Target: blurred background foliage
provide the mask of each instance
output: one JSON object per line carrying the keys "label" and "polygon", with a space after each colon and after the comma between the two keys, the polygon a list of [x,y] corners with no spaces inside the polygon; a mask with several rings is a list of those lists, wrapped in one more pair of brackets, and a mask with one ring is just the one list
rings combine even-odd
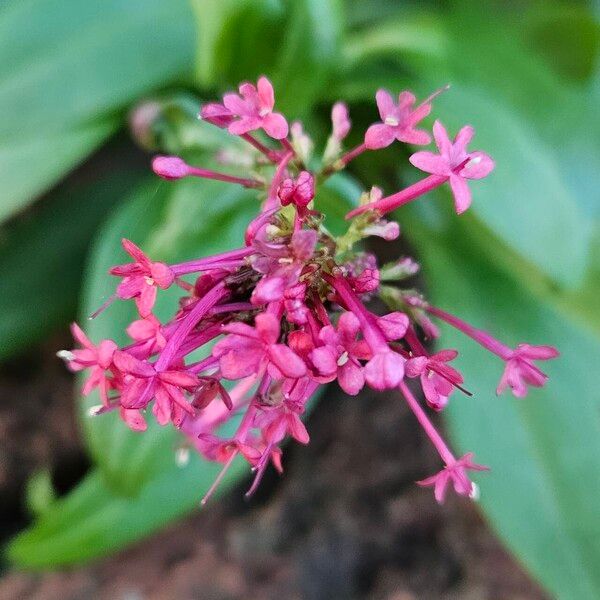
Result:
{"label": "blurred background foliage", "polygon": [[[5,0],[0,6],[0,274],[0,360],[16,355],[79,315],[84,320],[113,290],[105,269],[123,260],[118,241],[125,234],[161,260],[184,259],[238,245],[244,223],[254,208],[253,195],[212,182],[158,182],[124,131],[147,152],[168,151],[206,162],[231,139],[196,118],[198,106],[245,80],[266,73],[275,83],[278,108],[292,118],[300,118],[319,141],[326,139],[330,104],[340,98],[349,102],[354,126],[349,143],[358,141],[366,126],[377,119],[373,95],[378,87],[413,90],[421,97],[448,82],[453,88],[436,101],[433,113],[453,130],[468,122],[476,127],[475,145],[495,157],[497,168],[485,183],[474,187],[473,209],[459,220],[450,213],[447,194],[441,192],[400,214],[404,234],[424,264],[425,281],[433,301],[514,343],[555,343],[563,355],[548,367],[551,383],[524,401],[492,395],[501,366],[449,330],[443,344],[461,349],[461,364],[474,398],[454,398],[445,420],[459,451],[472,450],[493,472],[480,480],[482,509],[501,539],[554,596],[580,599],[600,597],[600,392],[596,382],[600,361],[600,130],[599,9],[591,3],[542,0],[414,2],[378,0],[105,0],[101,4],[76,0]],[[45,568],[79,562],[117,550],[192,509],[216,471],[195,457],[183,468],[174,464],[175,433],[157,428],[139,438],[109,416],[91,420],[85,415],[92,400],[79,403],[82,431],[95,466],[76,489],[57,500],[45,481],[33,481],[31,503],[38,518],[8,546],[9,557],[20,567]],[[341,227],[341,216],[359,194],[358,181],[395,190],[417,177],[407,163],[408,150],[396,147],[357,160],[349,175],[336,176],[318,201],[332,213],[332,228]],[[118,304],[87,326],[91,337],[122,339],[129,308]]]}

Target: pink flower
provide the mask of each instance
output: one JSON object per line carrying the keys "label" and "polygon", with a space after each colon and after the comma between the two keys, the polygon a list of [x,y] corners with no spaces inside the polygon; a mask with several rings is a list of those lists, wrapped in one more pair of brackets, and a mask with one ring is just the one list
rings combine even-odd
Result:
{"label": "pink flower", "polygon": [[156,299],[157,287],[168,289],[174,280],[174,275],[170,268],[164,263],[151,261],[138,246],[126,239],[122,239],[122,245],[126,252],[134,259],[133,263],[116,266],[110,269],[110,274],[124,278],[117,288],[117,295],[124,300],[134,298],[139,312],[142,317],[146,317],[150,315]]}
{"label": "pink flower", "polygon": [[85,396],[89,395],[93,389],[98,388],[101,400],[104,406],[109,406],[108,392],[112,386],[112,380],[108,377],[106,372],[112,365],[114,354],[118,347],[113,340],[103,340],[96,347],[75,322],[71,326],[71,331],[74,338],[84,348],[58,352],[61,358],[65,359],[70,370],[76,372],[90,368],[91,372],[83,387],[82,392]]}
{"label": "pink flower", "polygon": [[298,279],[308,261],[312,258],[317,241],[317,232],[313,230],[302,229],[293,233],[288,244],[278,244],[264,243],[258,240],[254,242],[257,249],[262,255],[255,258],[252,262],[253,269],[264,275],[255,288],[251,297],[251,302],[258,305],[282,300],[287,289],[298,284]]}
{"label": "pink flower", "polygon": [[146,358],[162,350],[166,344],[166,339],[163,333],[161,324],[152,313],[145,318],[133,321],[126,329],[127,334],[139,344],[130,348],[130,352],[138,358]]}
{"label": "pink flower", "polygon": [[454,390],[454,386],[463,382],[462,374],[445,363],[455,359],[458,354],[455,350],[443,350],[430,356],[418,356],[408,360],[406,366],[406,375],[411,378],[420,377],[422,387],[429,407],[439,412],[447,405],[449,396]]}
{"label": "pink flower", "polygon": [[469,480],[465,471],[470,470],[481,471],[490,470],[487,466],[480,465],[472,462],[473,453],[467,453],[462,457],[447,465],[437,474],[416,483],[421,486],[433,486],[435,497],[438,503],[442,504],[444,502],[448,485],[452,482],[455,492],[460,495],[476,499],[477,495],[477,488],[474,483]]}
{"label": "pink flower", "polygon": [[246,443],[236,439],[222,439],[207,433],[199,434],[197,444],[203,455],[207,458],[221,463],[225,463],[231,459],[234,454],[240,454],[252,465],[256,464],[260,459],[262,454],[252,443]]}
{"label": "pink flower", "polygon": [[280,322],[273,314],[263,313],[256,316],[255,321],[255,328],[240,322],[228,324],[223,329],[228,335],[217,343],[213,349],[213,356],[219,359],[221,373],[224,378],[233,380],[262,372],[266,369],[273,378],[278,379],[285,377],[296,379],[306,375],[306,366],[300,357],[284,344],[277,343],[280,333]]}
{"label": "pink flower", "polygon": [[336,378],[341,388],[350,395],[356,395],[363,388],[365,381],[362,365],[359,361],[368,359],[372,356],[368,345],[362,340],[356,340],[360,329],[360,324],[356,316],[350,312],[344,312],[340,317],[338,324],[337,331],[330,325],[323,327],[319,333],[319,338],[323,345],[316,348],[310,352],[309,356],[319,374],[331,381]]}
{"label": "pink flower", "polygon": [[303,444],[307,444],[310,439],[307,430],[300,417],[304,410],[303,406],[286,398],[279,405],[275,406],[262,405],[259,410],[254,419],[254,426],[261,429],[264,442],[269,446],[277,445],[289,434],[297,441]]}
{"label": "pink flower", "polygon": [[273,113],[274,101],[274,90],[269,80],[265,77],[260,77],[256,87],[249,83],[242,83],[239,88],[239,95],[234,93],[226,94],[223,99],[224,106],[238,119],[228,125],[229,132],[234,135],[241,135],[261,128],[271,137],[275,139],[282,139],[288,136],[288,125],[286,119],[279,113]]}
{"label": "pink flower", "polygon": [[331,117],[333,129],[332,134],[333,138],[338,142],[340,142],[346,138],[351,128],[351,123],[349,116],[347,105],[342,102],[336,102],[332,108]]}
{"label": "pink flower", "polygon": [[418,168],[431,174],[448,177],[454,197],[456,213],[461,214],[471,205],[471,194],[466,181],[468,179],[480,179],[485,177],[494,169],[494,162],[487,154],[477,151],[468,153],[466,149],[474,134],[474,129],[470,126],[463,127],[452,142],[449,138],[446,130],[440,122],[436,120],[433,129],[436,145],[440,153],[439,155],[426,151],[417,152],[410,157],[410,162]]}
{"label": "pink flower", "polygon": [[411,92],[405,91],[400,93],[398,97],[398,105],[395,105],[393,98],[386,90],[380,89],[375,96],[382,123],[377,123],[369,127],[365,135],[365,144],[368,149],[377,149],[387,147],[395,140],[418,145],[428,144],[430,140],[429,134],[424,131],[415,129],[415,126],[431,112],[431,105],[428,101],[414,108],[417,99]]}
{"label": "pink flower", "polygon": [[153,414],[160,425],[165,425],[171,420],[176,427],[180,426],[186,414],[195,415],[194,409],[185,398],[184,391],[191,391],[198,386],[198,378],[182,369],[175,369],[158,372],[150,363],[137,359],[127,352],[117,351],[114,356],[114,364],[124,375],[125,385],[121,395],[121,406],[126,409],[143,409],[154,398]]}
{"label": "pink flower", "polygon": [[519,344],[509,357],[505,359],[506,365],[497,389],[498,394],[502,393],[507,387],[510,387],[514,396],[520,398],[525,397],[528,392],[527,386],[542,387],[548,379],[547,375],[535,366],[532,361],[537,360],[547,360],[555,358],[559,356],[559,352],[553,346],[537,346],[526,344]]}
{"label": "pink flower", "polygon": [[292,204],[303,212],[314,197],[315,193],[314,182],[314,177],[309,171],[301,171],[296,179],[289,178],[284,180],[279,187],[278,191],[278,195],[282,205],[285,206]]}

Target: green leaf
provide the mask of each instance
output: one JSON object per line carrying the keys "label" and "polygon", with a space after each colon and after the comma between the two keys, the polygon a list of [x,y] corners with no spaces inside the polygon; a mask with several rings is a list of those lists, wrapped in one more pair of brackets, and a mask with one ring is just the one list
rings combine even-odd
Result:
{"label": "green leaf", "polygon": [[104,180],[84,183],[73,182],[65,185],[49,196],[37,210],[3,228],[0,240],[0,270],[2,274],[3,292],[0,296],[0,359],[6,358],[46,335],[61,323],[66,327],[66,320],[75,314],[89,240],[112,207],[140,178],[134,173],[117,171]]}
{"label": "green leaf", "polygon": [[[9,545],[7,554],[10,561],[20,568],[41,569],[82,563],[114,552],[133,542],[146,536],[198,506],[202,496],[223,466],[201,460],[197,455],[191,456],[188,464],[183,467],[175,467],[174,455],[171,451],[172,468],[149,480],[135,496],[120,496],[107,486],[105,479],[97,470],[88,475],[74,491],[64,498],[56,501],[31,528],[18,536]],[[212,499],[224,493],[249,472],[247,465],[241,458],[232,464]]]}
{"label": "green leaf", "polygon": [[256,79],[260,75],[271,71],[277,54],[275,50],[280,45],[283,32],[284,6],[280,0],[192,0],[192,7],[196,16],[197,30],[197,46],[196,75],[201,85],[206,86],[223,85],[224,82],[236,86],[240,81]]}
{"label": "green leaf", "polygon": [[451,433],[461,452],[474,451],[478,462],[491,466],[491,473],[480,478],[482,508],[501,538],[534,575],[557,597],[568,599],[594,599],[600,594],[600,577],[597,567],[600,557],[597,499],[600,494],[600,427],[596,376],[600,355],[600,339],[548,304],[531,295],[482,257],[481,249],[466,242],[458,229],[453,235],[423,230],[414,239],[420,250],[434,303],[497,335],[511,346],[524,341],[535,344],[554,344],[562,353],[561,358],[543,365],[551,379],[542,390],[533,389],[525,400],[518,400],[507,394],[497,399],[493,393],[504,365],[500,361],[454,330],[443,327],[442,345],[460,349],[459,364],[466,378],[466,387],[476,394],[472,399],[455,394],[447,412]]}
{"label": "green leaf", "polygon": [[474,200],[472,209],[490,228],[503,238],[508,245],[514,248],[556,281],[566,287],[575,287],[581,283],[587,267],[593,225],[579,204],[576,192],[561,175],[554,148],[543,141],[530,126],[513,111],[507,109],[488,94],[479,89],[456,85],[443,101],[439,102],[437,114],[453,134],[466,122],[473,124],[477,132],[472,147],[485,150],[496,160],[496,168],[485,181],[471,183]]}
{"label": "green leaf", "polygon": [[[93,249],[85,285],[82,318],[96,310],[114,291],[117,280],[107,274],[109,267],[128,260],[119,243],[122,237],[130,238],[152,256],[168,262],[191,259],[242,246],[245,226],[259,208],[255,193],[218,182],[191,179],[173,183],[153,181],[137,190],[133,197],[114,214],[101,231]],[[172,467],[172,457],[178,434],[172,427],[159,427],[151,418],[148,430],[144,435],[130,431],[114,413],[91,419],[87,415],[87,409],[99,401],[94,394],[81,405],[82,424],[91,453],[110,486],[122,494],[133,494],[158,473]],[[126,343],[125,328],[135,317],[135,309],[131,302],[117,301],[94,320],[86,324],[85,329],[94,341],[109,338],[120,344]],[[171,318],[177,307],[178,290],[173,289],[159,295],[155,313],[164,322]]]}
{"label": "green leaf", "polygon": [[274,86],[277,91],[277,108],[291,115],[300,116],[306,113],[324,90],[340,60],[340,46],[343,29],[343,13],[341,0],[291,0],[288,20],[285,27],[286,33],[283,44],[279,52],[279,59],[273,75]]}
{"label": "green leaf", "polygon": [[118,127],[117,113],[142,94],[189,74],[192,66],[194,36],[191,10],[185,0],[107,0],[101,4],[74,0],[24,0],[4,3],[0,9],[0,105],[0,177],[3,200],[0,219],[13,213],[54,182],[81,160]]}
{"label": "green leaf", "polygon": [[23,136],[16,134],[5,139],[0,138],[0,188],[3,198],[0,204],[0,222],[9,217],[21,209],[36,196],[59,180],[63,174],[78,164],[113,132],[116,126],[114,118],[93,124],[51,133],[47,132],[39,135]]}

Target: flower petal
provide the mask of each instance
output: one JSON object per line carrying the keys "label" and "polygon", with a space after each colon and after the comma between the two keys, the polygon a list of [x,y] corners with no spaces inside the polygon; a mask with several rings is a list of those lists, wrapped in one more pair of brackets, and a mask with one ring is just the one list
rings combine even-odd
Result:
{"label": "flower petal", "polygon": [[425,172],[443,176],[450,175],[451,170],[445,158],[429,151],[419,151],[410,156],[409,161],[416,167]]}
{"label": "flower petal", "polygon": [[454,201],[456,213],[459,215],[466,211],[471,204],[471,192],[465,179],[458,175],[452,174],[450,177],[450,184],[454,197]]}
{"label": "flower petal", "polygon": [[370,126],[367,130],[365,134],[364,142],[367,148],[372,150],[387,147],[395,140],[395,132],[393,128],[383,123],[378,123]]}
{"label": "flower petal", "polygon": [[279,113],[271,113],[262,119],[262,127],[267,134],[274,139],[279,140],[287,137],[289,129],[288,124],[284,116]]}

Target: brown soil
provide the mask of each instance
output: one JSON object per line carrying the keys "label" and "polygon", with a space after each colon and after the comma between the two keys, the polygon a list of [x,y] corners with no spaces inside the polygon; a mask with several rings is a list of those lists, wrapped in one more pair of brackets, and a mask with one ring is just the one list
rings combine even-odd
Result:
{"label": "brown soil", "polygon": [[[151,599],[368,599],[410,600],[415,598],[476,600],[541,599],[546,597],[496,541],[472,504],[452,497],[443,508],[436,505],[429,490],[421,490],[412,482],[438,468],[437,460],[410,414],[396,397],[366,396],[354,400],[333,392],[323,400],[308,424],[312,439],[308,447],[289,447],[285,459],[287,471],[283,478],[268,476],[252,502],[243,502],[243,486],[204,512],[198,513],[120,554],[84,567],[58,573],[28,574],[7,570],[0,579],[0,600]],[[67,341],[58,338],[1,370],[0,377],[0,527],[4,539],[28,522],[22,499],[26,479],[35,469],[50,468],[58,489],[64,492],[85,473],[86,463],[73,419],[72,380],[52,354]]]}

